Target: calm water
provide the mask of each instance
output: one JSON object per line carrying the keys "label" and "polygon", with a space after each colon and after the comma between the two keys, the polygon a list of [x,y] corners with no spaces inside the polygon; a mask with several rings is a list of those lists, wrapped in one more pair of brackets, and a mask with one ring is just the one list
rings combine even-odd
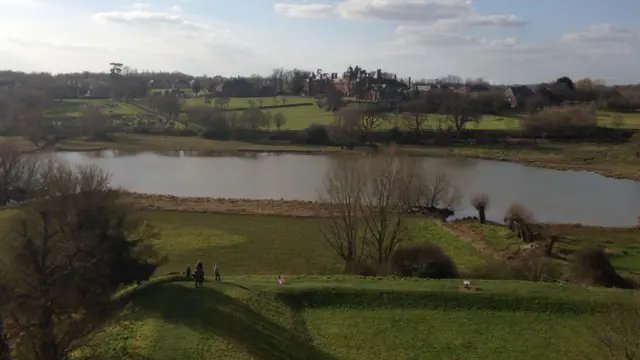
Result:
{"label": "calm water", "polygon": [[[248,154],[244,156],[201,156],[184,152],[164,153],[125,153],[113,151],[104,151],[97,153],[58,152],[55,156],[71,165],[84,164],[96,164],[111,173],[114,185],[118,185],[130,191],[181,196],[197,196],[259,199],[316,200],[323,183],[324,176],[332,161],[332,157],[319,155],[263,154]],[[520,203],[532,210],[539,221],[578,223],[608,226],[634,226],[640,214],[640,182],[606,178],[590,172],[567,172],[534,168],[512,163],[466,159],[424,158],[424,165],[447,171],[466,196],[455,216],[472,216],[477,214],[468,204],[468,198],[482,191],[490,196],[491,202],[487,215],[492,220],[500,221],[507,207],[514,202]]]}

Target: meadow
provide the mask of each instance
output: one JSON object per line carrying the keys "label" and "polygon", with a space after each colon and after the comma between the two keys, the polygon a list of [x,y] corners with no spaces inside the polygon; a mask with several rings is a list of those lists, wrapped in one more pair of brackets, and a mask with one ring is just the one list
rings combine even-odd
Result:
{"label": "meadow", "polygon": [[606,289],[586,289],[578,287],[537,283],[486,281],[473,282],[482,290],[474,293],[459,291],[459,280],[369,279],[342,276],[326,277],[288,277],[289,285],[277,285],[273,277],[248,276],[226,278],[222,284],[206,283],[204,288],[196,289],[190,283],[174,283],[148,287],[140,292],[116,320],[92,339],[92,359],[146,359],[150,360],[191,359],[389,359],[583,359],[586,353],[597,356],[588,335],[589,327],[596,318],[593,313],[609,303],[626,303],[634,297],[633,293]]}
{"label": "meadow", "polygon": [[[286,119],[286,124],[280,129],[285,130],[302,130],[313,124],[329,125],[334,122],[334,115],[318,107],[315,103],[315,99],[309,97],[279,96],[275,98],[270,97],[258,98],[231,98],[228,107],[229,109],[244,108],[250,107],[252,102],[255,106],[274,106],[282,103],[282,98],[286,99],[286,104],[310,104],[305,106],[264,109],[269,113],[282,113]],[[119,106],[103,110],[108,114],[130,116],[140,112],[151,112],[146,106],[136,103],[129,103],[107,100],[96,100],[72,99],[58,101],[46,115],[52,116],[56,115],[77,116],[81,114],[83,107],[88,104],[112,103]],[[506,116],[484,115],[479,123],[471,123],[467,125],[469,129],[488,130],[516,130],[520,128],[520,118],[512,116]],[[626,114],[620,114],[602,111],[597,114],[601,126],[634,129],[640,129],[640,113]],[[389,121],[382,125],[380,129],[389,129],[395,126],[406,130],[402,114],[388,114]],[[437,115],[431,115],[424,126],[425,130],[434,129],[447,126],[447,122]],[[184,109],[197,106],[206,106],[204,98],[185,98],[184,103]],[[616,115],[621,115],[623,122],[617,125],[612,121]],[[186,122],[186,114],[181,114],[179,121]],[[242,111],[235,111],[239,116]],[[353,104],[349,106],[357,106]]]}
{"label": "meadow", "polygon": [[[577,224],[548,224],[548,231],[559,237],[554,247],[554,258],[558,264],[567,265],[578,251],[587,247],[598,247],[603,248],[612,264],[622,276],[640,279],[640,243],[639,228],[588,227]],[[481,246],[487,248],[486,252],[502,257],[515,252],[521,246],[521,241],[502,224],[489,223],[482,225],[475,221],[468,221],[457,221],[447,226],[462,234],[471,234]]]}
{"label": "meadow", "polygon": [[[320,218],[265,215],[247,215],[145,210],[140,214],[158,228],[160,235],[152,242],[170,260],[156,271],[156,277],[142,288],[131,292],[133,301],[108,326],[93,337],[89,346],[76,356],[88,356],[93,359],[144,359],[148,360],[191,359],[412,359],[583,359],[586,351],[592,353],[588,327],[597,320],[597,312],[612,304],[627,304],[638,297],[634,292],[619,290],[541,283],[510,281],[472,280],[475,291],[460,290],[461,280],[402,279],[391,277],[364,277],[341,275],[341,262],[325,244],[319,233]],[[474,271],[495,261],[491,251],[482,252],[471,242],[434,219],[415,218],[410,222],[411,242],[437,244],[455,261],[464,278],[473,278]],[[201,259],[209,277],[214,263],[219,263],[223,283],[215,283],[208,277],[203,288],[196,290],[190,282],[165,283],[165,273],[179,272]],[[604,238],[622,248],[634,241],[629,230],[617,232],[603,228],[597,235],[579,227],[570,227],[564,231],[584,246],[599,243]],[[513,247],[517,241],[504,227],[465,222],[484,235],[483,240],[497,249]],[[11,211],[0,211],[0,231],[6,228]],[[276,276],[285,275],[288,285],[277,285]],[[631,257],[613,263],[623,266],[634,262]]]}

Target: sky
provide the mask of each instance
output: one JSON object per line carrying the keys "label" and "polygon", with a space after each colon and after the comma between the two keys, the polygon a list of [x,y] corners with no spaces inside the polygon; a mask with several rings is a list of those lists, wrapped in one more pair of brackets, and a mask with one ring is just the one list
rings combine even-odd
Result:
{"label": "sky", "polygon": [[343,73],[350,64],[373,70],[379,68],[402,77],[433,78],[449,75],[474,78],[481,77],[493,83],[525,84],[552,80],[566,75],[576,80],[585,77],[602,80],[609,84],[640,83],[640,24],[633,18],[640,10],[640,0],[291,0],[158,0],[143,2],[113,0],[106,2],[79,0],[0,0],[0,69],[54,72],[107,71],[111,62],[120,62],[138,70],[179,71],[194,75],[269,75],[274,68],[295,68]]}

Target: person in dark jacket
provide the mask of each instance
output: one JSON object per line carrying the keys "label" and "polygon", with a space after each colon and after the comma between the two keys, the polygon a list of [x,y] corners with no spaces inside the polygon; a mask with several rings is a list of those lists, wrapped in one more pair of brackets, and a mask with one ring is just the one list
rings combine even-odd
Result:
{"label": "person in dark jacket", "polygon": [[189,264],[186,269],[185,274],[188,279],[192,279],[191,278],[192,273],[191,268]]}
{"label": "person in dark jacket", "polygon": [[203,286],[204,276],[204,270],[203,265],[201,261],[198,261],[198,262],[195,267],[194,277],[195,281],[195,287],[201,287]]}

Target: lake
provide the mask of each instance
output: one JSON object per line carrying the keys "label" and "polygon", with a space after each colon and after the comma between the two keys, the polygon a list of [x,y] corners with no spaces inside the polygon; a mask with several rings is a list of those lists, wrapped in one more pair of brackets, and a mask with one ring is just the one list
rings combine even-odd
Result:
{"label": "lake", "polygon": [[[111,174],[113,184],[134,192],[186,196],[261,199],[317,200],[318,193],[322,188],[325,174],[332,161],[331,156],[319,155],[277,154],[207,155],[179,151],[167,153],[147,152],[134,153],[111,150],[99,152],[58,152],[53,156],[70,165],[95,164]],[[455,217],[476,216],[476,212],[469,204],[469,198],[478,193],[487,193],[492,201],[486,215],[490,220],[501,221],[505,211],[511,203],[517,202],[530,209],[537,220],[547,222],[579,223],[606,226],[632,226],[636,224],[640,215],[640,182],[607,178],[591,172],[561,171],[536,168],[513,163],[471,159],[441,158],[423,158],[424,165],[446,171],[463,192],[464,198]]]}

